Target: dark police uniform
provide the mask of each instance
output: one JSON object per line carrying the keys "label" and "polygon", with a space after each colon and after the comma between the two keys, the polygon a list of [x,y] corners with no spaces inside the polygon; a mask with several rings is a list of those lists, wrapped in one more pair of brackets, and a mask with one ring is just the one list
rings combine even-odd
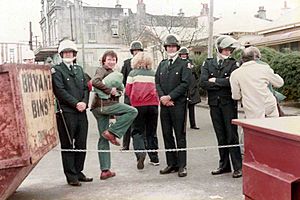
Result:
{"label": "dark police uniform", "polygon": [[[185,127],[187,104],[187,92],[189,87],[191,76],[191,70],[187,66],[187,62],[178,57],[169,67],[169,60],[162,60],[159,65],[156,72],[155,78],[156,86],[159,97],[169,95],[174,102],[174,106],[167,107],[161,104],[161,110],[160,114],[162,130],[165,148],[167,149],[180,148],[186,148],[186,136]],[[171,167],[178,168],[185,168],[187,160],[186,151],[181,151],[177,152],[166,152],[167,165]],[[176,143],[175,143],[173,135],[173,128],[175,133]]]}
{"label": "dark police uniform", "polygon": [[[236,61],[232,58],[225,59],[220,65],[218,62],[216,57],[212,59],[207,59],[202,66],[201,71],[200,84],[203,88],[207,90],[208,94],[208,103],[210,107],[210,113],[213,125],[218,141],[218,145],[231,145],[239,143],[238,134],[236,125],[231,124],[232,119],[237,119],[237,102],[232,99],[231,94],[231,90],[229,80],[231,73],[238,67]],[[219,164],[219,168],[226,172],[230,172],[231,170],[229,154],[231,158],[234,170],[240,170],[242,167],[242,161],[240,149],[239,147],[234,147],[232,148],[220,148],[219,151],[220,159]],[[208,79],[215,77],[217,82],[209,82]]]}
{"label": "dark police uniform", "polygon": [[[123,75],[123,82],[124,86],[126,86],[127,80],[127,78],[129,74],[132,69],[131,66],[131,62],[132,58],[128,58],[130,59],[125,60],[121,70],[121,72]],[[128,150],[130,145],[131,128],[129,126],[129,129],[128,129],[123,137],[123,150]],[[125,93],[124,96],[124,103],[130,105],[131,105],[130,102],[129,98]]]}
{"label": "dark police uniform", "polygon": [[[124,86],[126,86],[127,80],[127,78],[129,74],[132,69],[131,66],[131,62],[132,58],[125,60],[121,70],[121,72],[123,75],[123,82]],[[124,103],[128,104],[129,105],[130,105],[130,101],[127,95],[125,95]]]}
{"label": "dark police uniform", "polygon": [[[192,128],[196,128],[198,129],[196,125],[195,114],[195,106],[196,104],[201,102],[200,92],[199,90],[198,81],[198,77],[195,68],[195,67],[190,66],[192,67],[191,69],[192,75],[190,84],[189,89],[188,98],[189,100],[188,105],[189,115],[190,127]],[[193,65],[193,64],[191,59],[187,59],[187,62],[190,64],[188,65]]]}
{"label": "dark police uniform", "polygon": [[[87,82],[85,79],[84,73],[82,67],[74,64],[70,71],[66,64],[62,62],[58,65],[51,67],[53,88],[57,101],[59,101],[60,106],[63,112],[63,114],[69,133],[74,144],[74,149],[86,149],[86,145],[88,126],[88,122],[87,118],[86,111],[80,112],[76,109],[76,104],[79,102],[84,102],[88,106],[89,96]],[[62,159],[64,171],[68,182],[72,182],[77,181],[85,177],[82,171],[84,167],[84,164],[86,153],[82,152],[78,153],[72,152],[62,152]],[[73,149],[73,145],[70,143],[62,117],[60,113],[57,113],[57,123],[60,140],[62,149]]]}

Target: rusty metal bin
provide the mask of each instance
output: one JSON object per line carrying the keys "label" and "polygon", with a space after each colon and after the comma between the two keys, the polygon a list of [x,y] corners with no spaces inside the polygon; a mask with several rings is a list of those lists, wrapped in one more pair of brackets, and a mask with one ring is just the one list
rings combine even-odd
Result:
{"label": "rusty metal bin", "polygon": [[54,98],[52,90],[51,74],[49,66],[39,65],[13,65],[6,64],[0,66],[0,199],[6,199],[13,193],[42,157],[49,151],[57,145],[58,141],[54,108]]}
{"label": "rusty metal bin", "polygon": [[244,143],[245,151],[243,165],[243,192],[246,200],[300,200],[300,116],[296,117],[285,117],[277,118],[255,119],[233,120],[234,124],[242,126],[244,131]]}

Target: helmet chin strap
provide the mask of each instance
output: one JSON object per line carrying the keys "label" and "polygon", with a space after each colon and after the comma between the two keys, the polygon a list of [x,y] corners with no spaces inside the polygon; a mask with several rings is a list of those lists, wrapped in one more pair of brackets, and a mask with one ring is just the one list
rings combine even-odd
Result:
{"label": "helmet chin strap", "polygon": [[219,58],[223,60],[227,59],[231,56],[226,56],[220,53],[218,53]]}
{"label": "helmet chin strap", "polygon": [[169,58],[174,58],[178,53],[178,51],[174,53],[167,53]]}
{"label": "helmet chin strap", "polygon": [[62,58],[63,62],[67,63],[68,64],[72,64],[73,62],[76,58],[77,57],[72,57],[74,58]]}

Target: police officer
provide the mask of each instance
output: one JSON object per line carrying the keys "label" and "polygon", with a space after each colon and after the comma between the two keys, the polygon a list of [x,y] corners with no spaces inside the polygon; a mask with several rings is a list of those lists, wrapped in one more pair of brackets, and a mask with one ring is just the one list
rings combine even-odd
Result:
{"label": "police officer", "polygon": [[[231,74],[238,66],[237,61],[230,57],[231,53],[238,47],[237,41],[229,36],[221,36],[216,39],[215,45],[217,53],[217,57],[207,59],[202,66],[201,71],[200,84],[208,93],[208,103],[210,107],[210,113],[213,125],[218,141],[218,145],[234,145],[239,143],[238,134],[236,125],[231,124],[232,119],[237,119],[237,102],[232,99],[229,78]],[[229,148],[219,148],[219,154],[220,158],[219,163],[219,167],[211,172],[212,175],[216,175],[231,172],[231,168],[229,156],[230,155],[234,172],[233,171],[232,178],[238,178],[242,176],[242,161],[240,147],[233,147]]]}
{"label": "police officer", "polygon": [[189,57],[189,50],[185,47],[181,47],[179,51],[179,55],[181,59],[187,60],[188,64],[188,66],[191,70],[192,74],[192,76],[189,88],[188,97],[188,106],[189,114],[190,128],[198,130],[199,129],[196,125],[195,114],[195,106],[196,104],[201,102],[201,101],[198,84],[197,85],[198,79],[198,77],[191,59]]}
{"label": "police officer", "polygon": [[[123,82],[124,86],[126,86],[127,80],[127,78],[129,74],[132,69],[131,66],[131,62],[132,58],[128,58],[130,59],[125,60],[121,70],[121,72],[123,75]],[[138,52],[142,52],[144,50],[143,45],[140,41],[132,41],[130,45],[130,52],[134,57]],[[129,150],[130,142],[130,140],[131,128],[129,128],[123,137],[123,145],[122,150]],[[124,103],[130,105],[130,101],[128,96],[125,93],[124,98]]]}
{"label": "police officer", "polygon": [[[163,136],[165,148],[167,149],[186,148],[186,135],[185,128],[187,104],[187,94],[191,77],[191,71],[187,66],[187,62],[178,57],[178,52],[180,45],[178,38],[174,35],[170,34],[166,38],[164,46],[168,56],[168,59],[162,60],[159,65],[156,72],[155,79],[157,91],[161,102],[161,109],[160,116]],[[166,152],[167,167],[161,170],[160,169],[160,174],[168,174],[174,172],[178,172],[178,177],[184,177],[187,175],[186,164],[187,159],[186,155],[186,151],[180,151],[176,152]],[[174,141],[173,130],[175,134],[176,142]]]}
{"label": "police officer", "polygon": [[[83,70],[81,66],[74,64],[74,61],[78,50],[74,42],[66,39],[59,44],[58,52],[62,59],[61,63],[51,68],[52,74],[53,89],[56,97],[58,108],[61,112],[57,112],[57,124],[61,146],[61,149],[86,149],[86,144],[88,128],[88,122],[86,112],[89,99],[89,93]],[[94,179],[87,177],[82,173],[86,154],[85,152],[62,152],[62,162],[64,171],[68,184],[72,186],[81,186],[81,182],[90,182]]]}

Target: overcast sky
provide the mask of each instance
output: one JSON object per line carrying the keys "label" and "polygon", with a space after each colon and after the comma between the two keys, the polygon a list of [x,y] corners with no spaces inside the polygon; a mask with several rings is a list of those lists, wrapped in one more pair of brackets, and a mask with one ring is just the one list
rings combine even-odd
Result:
{"label": "overcast sky", "polygon": [[[41,6],[41,0],[0,0],[0,25],[1,29],[0,34],[0,42],[12,42],[29,41],[29,21],[32,21],[33,27],[33,35],[41,36],[39,22],[41,18],[40,14]],[[274,19],[280,17],[280,10],[283,6],[285,0],[214,0],[215,3],[214,16],[223,16],[233,12],[241,12],[246,14],[244,15],[255,15],[259,6],[264,6],[267,11],[267,18]],[[201,3],[209,3],[209,0],[144,0],[147,12],[153,14],[177,14],[181,7],[186,16],[199,15],[201,7]],[[114,7],[116,0],[83,0],[86,4],[84,5],[107,7]],[[125,8],[131,8],[133,12],[136,12],[136,8],[137,0],[119,0],[120,4]],[[288,4],[288,7],[294,8],[300,6],[300,0],[287,0]]]}

